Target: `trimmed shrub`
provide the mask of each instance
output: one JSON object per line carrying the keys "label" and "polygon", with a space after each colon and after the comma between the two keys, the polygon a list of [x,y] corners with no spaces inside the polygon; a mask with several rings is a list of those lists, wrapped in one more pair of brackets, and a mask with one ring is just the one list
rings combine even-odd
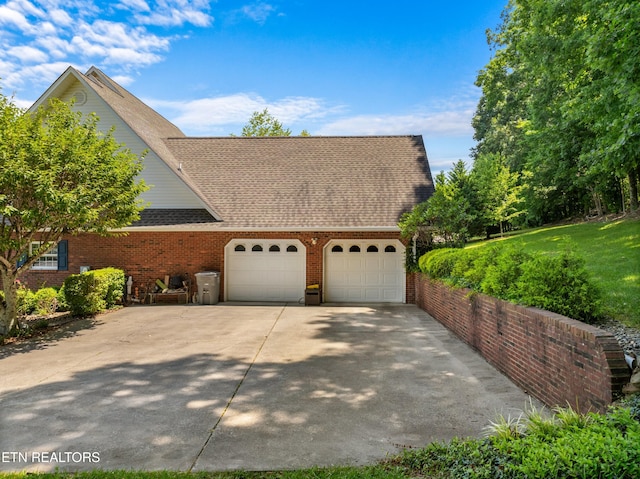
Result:
{"label": "trimmed shrub", "polygon": [[42,315],[46,315],[54,313],[57,309],[57,296],[58,294],[55,288],[49,287],[39,289],[34,295],[35,309],[35,313]]}
{"label": "trimmed shrub", "polygon": [[434,279],[448,279],[462,250],[453,248],[442,248],[433,250],[423,255],[419,260],[420,270],[429,276]]}
{"label": "trimmed shrub", "polygon": [[29,289],[26,286],[20,285],[17,291],[17,302],[16,306],[17,310],[17,314],[21,316],[25,316],[31,314],[35,311],[36,307],[36,303],[35,296],[34,292]]}
{"label": "trimmed shrub", "polygon": [[573,253],[567,252],[554,256],[541,254],[533,255],[526,253],[521,247],[498,245],[478,250],[472,249],[441,249],[432,251],[422,256],[419,261],[421,271],[432,278],[454,286],[467,288],[505,300],[528,306],[537,307],[590,323],[597,321],[601,316],[601,292],[591,281],[582,259]]}
{"label": "trimmed shrub", "polygon": [[94,314],[114,306],[123,295],[125,280],[123,271],[113,268],[103,268],[105,269],[90,271],[75,275],[71,275],[65,279],[63,287],[65,302],[72,314],[79,316],[84,316]]}
{"label": "trimmed shrub", "polygon": [[522,273],[517,283],[517,287],[513,293],[511,299],[528,306],[534,306],[586,322],[594,322],[601,314],[601,293],[595,285],[590,282],[588,273],[584,266],[584,260],[571,252],[564,252],[557,256],[548,256],[540,255],[522,264]]}
{"label": "trimmed shrub", "polygon": [[94,273],[97,281],[106,283],[106,290],[104,298],[107,309],[111,308],[121,301],[124,294],[125,282],[125,276],[124,271],[114,268],[104,268],[99,270],[95,270]]}
{"label": "trimmed shrub", "polygon": [[479,291],[485,294],[500,298],[508,299],[513,297],[517,288],[517,282],[522,273],[522,265],[532,259],[531,255],[525,252],[520,248],[509,246],[492,248],[490,253],[494,254],[494,261],[487,265],[482,279],[479,285]]}

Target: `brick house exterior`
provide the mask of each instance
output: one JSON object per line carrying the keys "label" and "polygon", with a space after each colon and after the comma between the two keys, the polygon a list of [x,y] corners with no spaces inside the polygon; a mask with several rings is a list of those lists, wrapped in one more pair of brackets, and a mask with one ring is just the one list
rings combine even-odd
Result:
{"label": "brick house exterior", "polygon": [[[405,274],[403,267],[406,243],[401,240],[397,223],[401,215],[433,194],[433,184],[423,141],[420,136],[321,137],[244,138],[238,137],[197,138],[186,136],[175,126],[94,67],[84,75],[70,66],[31,108],[46,105],[47,98],[74,99],[74,107],[86,114],[96,112],[105,131],[115,126],[114,137],[137,154],[147,151],[142,179],[151,187],[142,197],[148,204],[139,221],[122,231],[127,235],[107,238],[86,233],[66,238],[59,259],[60,268],[33,269],[22,277],[32,287],[61,284],[67,275],[79,272],[83,265],[93,269],[111,266],[123,269],[133,280],[134,286],[143,289],[165,275],[183,275],[191,278],[199,271],[220,271],[220,300],[251,300],[252,291],[263,300],[299,300],[307,285],[319,284],[325,301],[414,302],[413,276]],[[246,264],[255,266],[256,279],[252,281]]]}

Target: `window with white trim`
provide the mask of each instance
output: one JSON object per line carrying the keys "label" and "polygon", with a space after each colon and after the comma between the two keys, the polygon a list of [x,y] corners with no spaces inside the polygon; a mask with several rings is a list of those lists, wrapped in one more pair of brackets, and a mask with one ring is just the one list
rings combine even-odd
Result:
{"label": "window with white trim", "polygon": [[[56,244],[39,258],[32,266],[31,269],[38,270],[58,270],[58,248],[57,244]],[[37,252],[43,242],[33,241],[35,242],[31,242],[30,249],[30,256]]]}

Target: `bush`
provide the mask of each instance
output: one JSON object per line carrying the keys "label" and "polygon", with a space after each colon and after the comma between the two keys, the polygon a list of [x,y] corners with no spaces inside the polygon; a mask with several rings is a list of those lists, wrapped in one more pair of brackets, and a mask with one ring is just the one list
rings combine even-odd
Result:
{"label": "bush", "polygon": [[559,409],[554,416],[533,411],[514,420],[502,418],[488,429],[490,434],[486,439],[454,439],[448,444],[432,443],[423,449],[407,450],[397,457],[390,460],[388,464],[402,467],[413,477],[486,479],[501,478],[505,479],[590,478],[613,479],[634,479],[640,476],[640,424],[627,406],[610,410],[606,415],[591,413],[583,415],[571,409]]}
{"label": "bush", "polygon": [[73,315],[82,316],[94,314],[114,306],[123,295],[125,280],[123,271],[113,268],[100,269],[66,277],[63,287],[65,303]]}
{"label": "bush", "polygon": [[31,314],[35,311],[36,307],[36,301],[34,292],[29,289],[23,285],[19,285],[17,292],[17,304],[16,302],[17,314],[20,316],[25,316]]}
{"label": "bush", "polygon": [[495,260],[491,264],[487,264],[484,276],[480,283],[479,289],[482,293],[500,298],[508,299],[513,297],[515,289],[517,288],[517,281],[522,273],[522,265],[531,260],[531,256],[525,252],[520,248],[509,246],[496,248],[491,248]]}
{"label": "bush", "polygon": [[49,287],[39,289],[34,295],[35,313],[42,315],[46,315],[54,313],[57,309],[57,296],[58,294],[55,288]]}
{"label": "bush", "polygon": [[524,305],[537,307],[590,323],[595,322],[601,315],[600,291],[591,283],[587,272],[584,266],[584,260],[569,252],[565,252],[557,256],[548,256],[540,255],[522,264],[522,273],[517,283],[512,299]]}
{"label": "bush", "polygon": [[442,248],[433,250],[420,257],[419,262],[420,270],[429,276],[434,279],[448,279],[462,250],[453,248]]}
{"label": "bush", "polygon": [[496,245],[489,248],[475,249],[441,249],[432,251],[422,256],[419,261],[421,271],[434,279],[440,280],[453,286],[464,287],[505,300],[554,312],[589,323],[595,322],[601,315],[601,293],[591,281],[582,259],[573,253],[566,252],[556,256],[547,256],[543,254],[533,255],[527,253],[520,247]]}
{"label": "bush", "polygon": [[632,418],[628,408],[618,408],[605,415],[590,413],[584,416],[575,413],[561,414],[561,416],[573,418],[569,421],[548,419],[544,427],[529,427],[524,435],[517,438],[498,436],[492,438],[493,445],[499,454],[507,454],[509,459],[504,465],[504,477],[548,478],[553,477],[618,478],[636,478],[640,473],[640,449],[637,445],[640,440],[640,424]]}
{"label": "bush", "polygon": [[111,308],[121,301],[124,294],[125,282],[125,276],[124,271],[114,268],[106,268],[94,271],[94,272],[97,281],[106,285],[106,290],[104,297],[107,309]]}

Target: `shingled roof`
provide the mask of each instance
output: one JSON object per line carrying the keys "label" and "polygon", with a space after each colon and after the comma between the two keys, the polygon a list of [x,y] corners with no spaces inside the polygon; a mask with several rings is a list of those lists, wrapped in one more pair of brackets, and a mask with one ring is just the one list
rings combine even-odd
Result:
{"label": "shingled roof", "polygon": [[316,228],[331,229],[395,229],[402,213],[428,198],[433,191],[433,185],[422,136],[375,136],[371,137],[269,137],[169,138],[164,141],[172,154],[182,162],[182,172],[198,184],[208,203],[213,204],[223,220],[221,228],[304,229]]}
{"label": "shingled roof", "polygon": [[95,67],[82,74],[70,66],[35,104],[34,109],[59,86],[74,77],[94,91],[203,203],[203,209],[161,209],[147,208],[132,228],[203,229],[266,229],[270,230],[331,229],[387,230],[396,229],[400,215],[433,194],[433,184],[422,136],[300,137],[230,137],[202,138],[186,137],[181,130]]}

